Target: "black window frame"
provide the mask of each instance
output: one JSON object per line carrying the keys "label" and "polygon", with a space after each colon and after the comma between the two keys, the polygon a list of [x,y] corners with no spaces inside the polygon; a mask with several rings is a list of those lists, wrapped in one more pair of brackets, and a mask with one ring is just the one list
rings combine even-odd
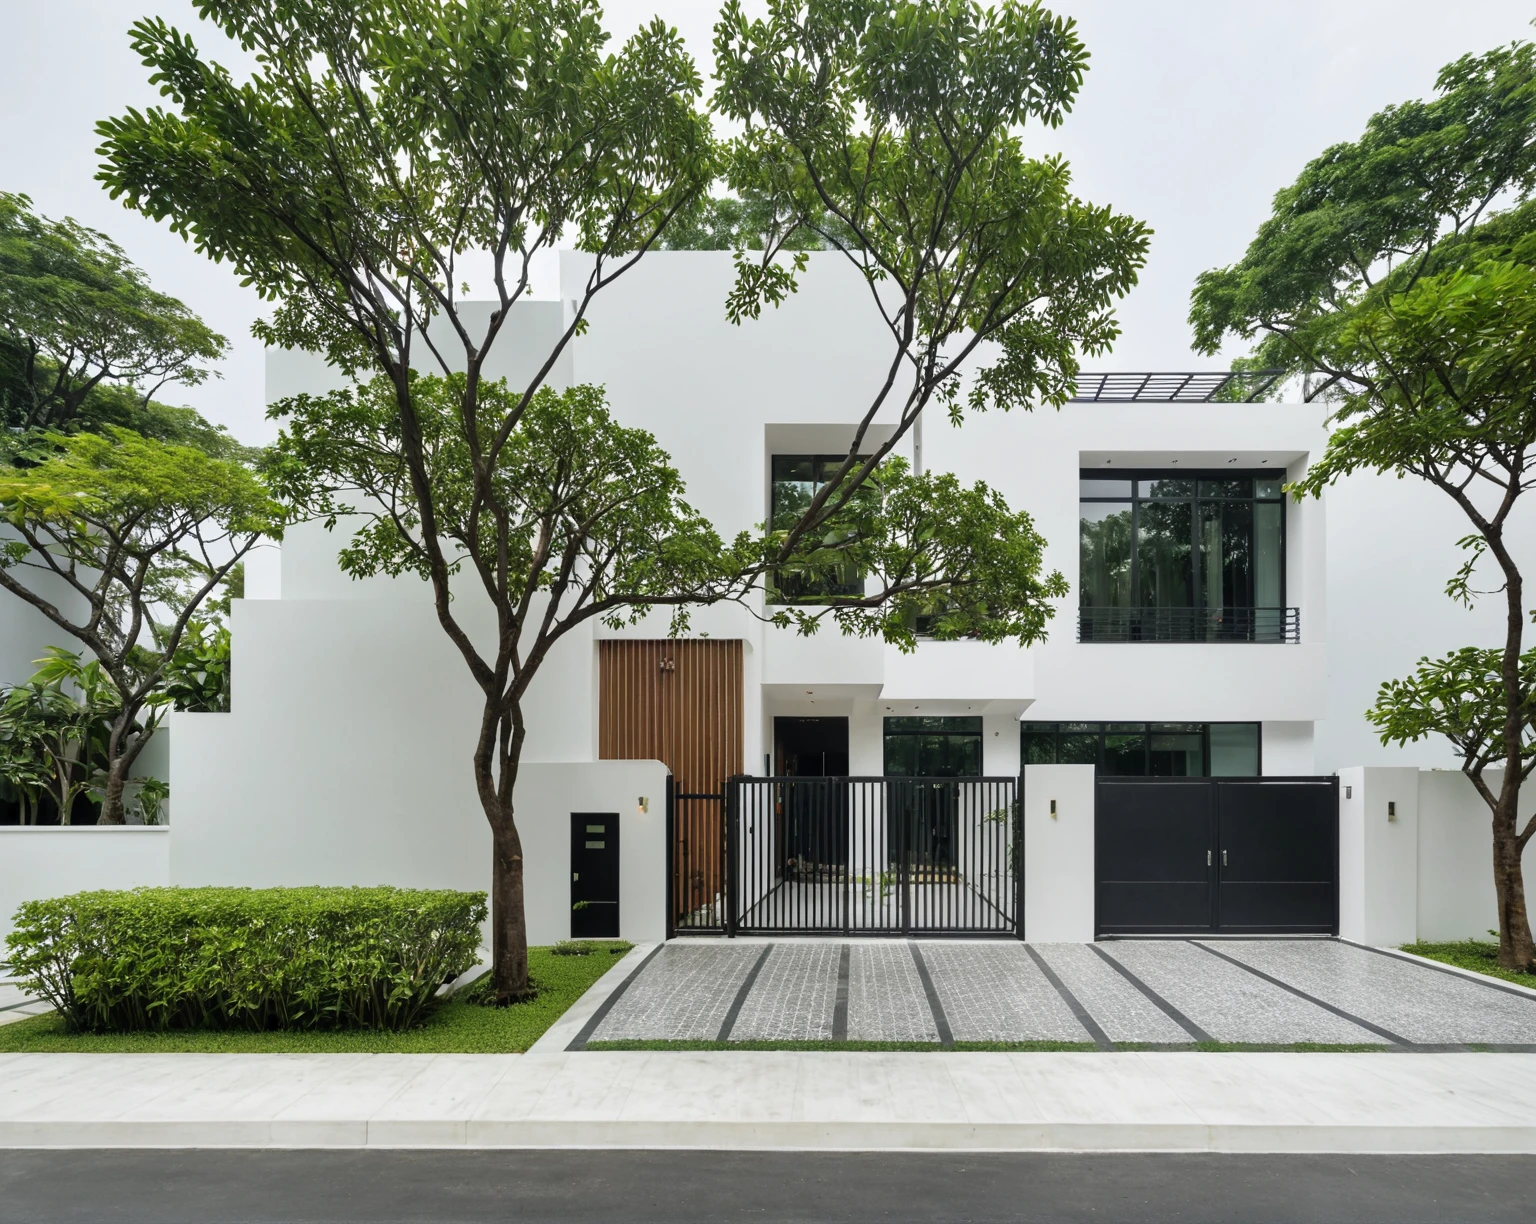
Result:
{"label": "black window frame", "polygon": [[[1280,505],[1279,608],[1286,608],[1288,593],[1288,499],[1283,489],[1286,473],[1283,468],[1232,468],[1220,469],[1139,468],[1113,471],[1106,469],[1079,469],[1079,505],[1128,504],[1131,510],[1130,557],[1130,601],[1127,610],[1145,610],[1162,606],[1141,603],[1140,562],[1140,508],[1144,502],[1185,503],[1191,504],[1190,565],[1190,609],[1207,610],[1201,599],[1200,504],[1206,502],[1273,504]],[[1264,479],[1279,481],[1282,488],[1276,497],[1235,497],[1205,496],[1200,493],[1200,482],[1228,480],[1238,476],[1254,482]],[[1151,480],[1188,480],[1194,483],[1194,494],[1187,497],[1141,496],[1141,482]],[[1130,495],[1094,497],[1082,494],[1082,480],[1122,480],[1132,482]],[[1088,586],[1083,577],[1080,546],[1078,567],[1079,608],[1097,609],[1082,602]],[[1249,604],[1224,605],[1239,608],[1255,608],[1251,594]]]}
{"label": "black window frame", "polygon": [[[841,583],[823,582],[814,590],[799,592],[783,588],[808,582],[804,574],[782,575],[772,570],[765,591],[766,602],[771,605],[817,604],[840,596],[858,596],[864,594],[865,577],[862,573]],[[781,478],[778,474],[781,463],[808,463],[812,465],[814,491],[828,483],[821,475],[824,465],[839,467],[849,459],[848,454],[772,453],[769,458],[768,503],[767,520],[770,531],[775,529],[778,515],[777,494],[780,483],[794,483],[787,477]],[[866,461],[868,456],[854,456],[856,463]]]}
{"label": "black window frame", "polygon": [[955,776],[976,777],[984,776],[984,757],[985,743],[982,716],[920,716],[885,716],[882,723],[882,775],[886,777],[932,777],[937,775],[892,773],[891,739],[919,739],[924,737],[941,736],[974,740],[978,774]]}
{"label": "black window frame", "polygon": [[[1115,732],[1109,729],[1139,727],[1144,739],[1144,773],[1118,776],[1197,776],[1193,775],[1154,775],[1145,771],[1150,765],[1152,736],[1157,733],[1171,733],[1164,729],[1199,727],[1202,735],[1202,777],[1247,775],[1212,775],[1211,732],[1214,727],[1243,726],[1255,728],[1255,776],[1263,775],[1263,725],[1261,720],[1218,720],[1211,722],[1148,722],[1133,720],[1096,722],[1048,721],[1035,722],[1020,720],[1019,758],[1021,771],[1030,764],[1059,763],[1061,736],[1097,736],[1097,754],[1094,766],[1096,775],[1104,775],[1106,758],[1105,738]],[[1026,737],[1053,734],[1053,762],[1030,761],[1026,759]]]}

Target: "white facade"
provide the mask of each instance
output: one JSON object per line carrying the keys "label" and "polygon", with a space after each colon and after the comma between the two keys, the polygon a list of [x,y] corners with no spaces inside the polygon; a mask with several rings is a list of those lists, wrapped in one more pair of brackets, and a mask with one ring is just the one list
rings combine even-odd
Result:
{"label": "white facade", "polygon": [[[995,486],[1013,507],[1028,510],[1048,543],[1046,561],[1073,584],[1044,642],[1031,646],[922,642],[913,654],[839,634],[830,623],[810,639],[771,627],[734,605],[697,611],[689,633],[744,642],[744,759],[748,773],[771,772],[775,716],[847,716],[850,775],[883,773],[883,718],[911,714],[981,716],[985,774],[1020,773],[1020,722],[1261,723],[1263,773],[1307,776],[1353,767],[1455,768],[1445,742],[1384,749],[1362,715],[1380,681],[1407,673],[1419,656],[1498,640],[1502,611],[1495,596],[1469,613],[1443,596],[1466,527],[1444,497],[1414,482],[1357,475],[1320,500],[1286,504],[1285,605],[1299,609],[1300,641],[1269,644],[1080,643],[1076,639],[1080,470],[1281,468],[1297,478],[1326,443],[1325,408],[1315,403],[1089,403],[972,417],[956,429],[937,411],[924,425],[922,465]],[[228,715],[173,715],[174,882],[486,884],[489,839],[471,787],[469,761],[478,701],[463,664],[435,622],[427,588],[415,579],[352,581],[334,563],[343,536],[306,523],[253,565],[248,598],[235,606],[233,708]],[[684,475],[690,500],[728,537],[767,518],[773,455],[844,453],[890,358],[890,345],[863,283],[838,256],[813,254],[799,292],[757,321],[731,326],[723,308],[733,275],[730,253],[654,253],[595,300],[588,330],[558,362],[554,384],[601,383],[618,420],[651,431]],[[595,773],[552,769],[597,762],[597,641],[607,629],[573,632],[551,655],[528,700],[530,730],[523,759],[536,768],[519,791],[520,824],[529,843],[530,915],[538,939],[564,936],[567,814],[595,802],[623,814],[626,936],[655,938],[665,871],[661,766],[609,761]],[[560,301],[520,303],[499,341],[490,374],[526,379],[570,316],[586,257],[562,255]],[[339,377],[311,354],[270,352],[266,398],[325,389]],[[1092,839],[1068,812],[1053,824],[1028,802],[1029,832],[1085,854],[1090,882]],[[4,660],[26,655],[16,642],[40,629],[8,608]],[[1078,769],[1063,767],[1068,809],[1082,800]],[[1056,906],[1050,923],[1079,932],[1084,916]],[[664,638],[661,614],[623,636]],[[464,581],[458,612],[474,623],[473,597]],[[1486,829],[1465,834],[1486,861]],[[1396,939],[1403,923],[1382,918]]]}

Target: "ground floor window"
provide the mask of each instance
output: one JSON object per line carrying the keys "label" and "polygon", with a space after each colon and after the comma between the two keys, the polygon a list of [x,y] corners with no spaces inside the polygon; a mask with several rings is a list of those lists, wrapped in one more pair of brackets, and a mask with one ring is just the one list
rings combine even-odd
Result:
{"label": "ground floor window", "polygon": [[1021,727],[1021,764],[1093,764],[1099,773],[1120,776],[1258,776],[1260,772],[1260,723],[1058,723],[1022,722]]}
{"label": "ground floor window", "polygon": [[884,775],[893,777],[982,777],[982,719],[978,717],[889,717],[884,720]]}

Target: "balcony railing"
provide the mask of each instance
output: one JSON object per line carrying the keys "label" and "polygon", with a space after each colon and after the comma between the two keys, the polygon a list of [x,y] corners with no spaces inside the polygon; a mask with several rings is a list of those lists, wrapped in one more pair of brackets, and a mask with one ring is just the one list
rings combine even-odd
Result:
{"label": "balcony railing", "polygon": [[1294,607],[1246,608],[1170,608],[1080,608],[1078,616],[1078,641],[1086,643],[1129,642],[1203,643],[1208,642],[1299,643],[1299,609]]}

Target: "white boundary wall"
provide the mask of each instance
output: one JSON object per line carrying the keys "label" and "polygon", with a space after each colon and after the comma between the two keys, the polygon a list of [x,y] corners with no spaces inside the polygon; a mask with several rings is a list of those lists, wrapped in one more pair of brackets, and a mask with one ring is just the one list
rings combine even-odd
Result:
{"label": "white boundary wall", "polygon": [[[1092,942],[1095,932],[1095,771],[1092,765],[1036,765],[1025,768],[1023,801],[1025,896],[1024,937],[1029,942]],[[1054,817],[1050,811],[1053,801],[1057,807]]]}
{"label": "white boundary wall", "polygon": [[3,959],[3,938],[12,928],[15,911],[21,903],[87,890],[163,886],[169,883],[170,835],[169,826],[40,826],[0,826],[0,959]]}

